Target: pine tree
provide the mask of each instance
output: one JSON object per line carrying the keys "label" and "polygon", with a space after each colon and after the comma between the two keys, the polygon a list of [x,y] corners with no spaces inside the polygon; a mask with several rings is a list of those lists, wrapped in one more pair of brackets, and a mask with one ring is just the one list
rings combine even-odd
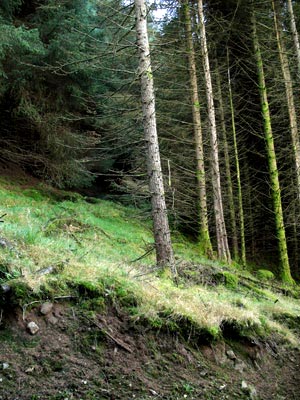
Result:
{"label": "pine tree", "polygon": [[192,32],[192,28],[190,11],[188,1],[186,0],[183,3],[183,10],[187,49],[188,62],[190,79],[192,112],[193,118],[193,126],[194,134],[197,165],[196,166],[197,170],[196,174],[197,178],[199,198],[198,204],[199,204],[200,219],[199,236],[200,244],[204,254],[212,258],[212,247],[209,234],[207,210],[206,187],[206,183],[204,163],[204,157],[201,122],[200,105],[198,90],[198,86],[197,71],[195,55]]}
{"label": "pine tree", "polygon": [[137,45],[139,56],[139,72],[141,84],[141,93],[143,116],[143,121],[146,147],[147,149],[147,164],[150,194],[151,198],[153,222],[153,227],[156,250],[157,264],[162,267],[170,266],[173,277],[176,279],[176,270],[173,253],[165,199],[164,188],[156,124],[155,103],[155,98],[148,37],[147,26],[147,8],[144,0],[135,0],[136,22]]}
{"label": "pine tree", "polygon": [[231,262],[231,257],[229,249],[226,229],[223,208],[223,203],[221,189],[221,185],[219,164],[218,143],[216,124],[214,101],[209,59],[206,38],[205,22],[203,6],[203,0],[198,0],[199,29],[200,33],[201,48],[204,71],[204,78],[205,82],[208,107],[208,116],[210,133],[211,151],[212,175],[213,196],[217,238],[218,253],[219,258]]}
{"label": "pine tree", "polygon": [[282,280],[287,283],[293,283],[293,280],[291,276],[287,248],[287,244],[285,230],[282,207],[281,193],[274,141],[271,123],[271,117],[269,107],[263,62],[259,43],[257,33],[255,12],[253,8],[251,17],[253,32],[253,40],[255,56],[257,65],[258,83],[261,101],[261,108],[264,124],[264,129],[266,148],[269,167],[269,172],[272,195],[274,215],[280,260],[280,266],[279,275]]}

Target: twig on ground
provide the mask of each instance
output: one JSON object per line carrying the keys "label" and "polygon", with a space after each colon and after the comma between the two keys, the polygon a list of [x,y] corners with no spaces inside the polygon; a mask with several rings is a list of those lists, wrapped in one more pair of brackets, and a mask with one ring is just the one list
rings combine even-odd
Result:
{"label": "twig on ground", "polygon": [[132,263],[139,261],[144,258],[148,255],[153,251],[154,251],[155,247],[155,246],[153,246],[142,255],[139,257],[129,262]]}
{"label": "twig on ground", "polygon": [[133,353],[132,349],[119,339],[118,339],[113,336],[100,325],[100,324],[93,320],[88,318],[89,317],[84,316],[84,318],[94,325],[104,334],[108,337],[120,347],[130,353]]}

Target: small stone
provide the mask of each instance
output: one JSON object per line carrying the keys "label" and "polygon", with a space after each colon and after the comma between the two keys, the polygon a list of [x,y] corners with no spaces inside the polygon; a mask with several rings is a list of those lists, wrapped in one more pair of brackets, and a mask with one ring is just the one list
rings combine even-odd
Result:
{"label": "small stone", "polygon": [[246,365],[243,361],[237,359],[236,361],[235,359],[235,362],[234,369],[241,373],[245,370],[247,366]]}
{"label": "small stone", "polygon": [[40,310],[41,314],[46,315],[50,313],[52,311],[53,307],[53,303],[50,302],[46,302],[42,304]]}
{"label": "small stone", "polygon": [[49,315],[48,322],[53,325],[57,324],[58,320],[55,316],[51,315],[50,317]]}
{"label": "small stone", "polygon": [[207,371],[201,371],[200,374],[201,377],[203,377],[207,376]]}
{"label": "small stone", "polygon": [[236,360],[237,357],[236,357],[235,353],[231,350],[227,350],[226,353],[227,357],[231,360]]}
{"label": "small stone", "polygon": [[2,363],[2,369],[4,370],[9,368],[9,364],[7,363]]}
{"label": "small stone", "polygon": [[254,386],[253,385],[249,385],[244,381],[241,382],[241,387],[244,392],[248,394],[250,399],[252,400],[256,400],[258,399],[257,392]]}
{"label": "small stone", "polygon": [[28,323],[27,326],[28,331],[33,335],[34,335],[38,332],[40,328],[39,327],[35,322],[32,321]]}
{"label": "small stone", "polygon": [[249,392],[250,398],[252,400],[257,400],[258,398],[257,392],[254,386],[250,386],[249,388]]}
{"label": "small stone", "polygon": [[241,383],[241,387],[243,391],[248,391],[248,387],[249,388],[247,383],[243,380]]}

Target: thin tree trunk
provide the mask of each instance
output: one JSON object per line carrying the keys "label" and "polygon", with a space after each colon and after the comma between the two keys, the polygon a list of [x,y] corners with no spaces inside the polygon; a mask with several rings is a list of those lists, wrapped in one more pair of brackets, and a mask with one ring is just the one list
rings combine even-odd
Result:
{"label": "thin tree trunk", "polygon": [[219,258],[231,263],[231,258],[229,249],[226,229],[224,217],[221,188],[220,171],[219,166],[218,143],[214,103],[210,69],[206,38],[205,24],[204,19],[203,2],[202,0],[198,0],[198,6],[199,22],[201,47],[204,70],[204,77],[206,88],[208,107],[208,113],[210,132],[210,137],[212,152],[211,151],[212,173],[212,180],[214,203],[214,208],[216,224],[216,228],[218,251]]}
{"label": "thin tree trunk", "polygon": [[295,18],[293,9],[292,0],[287,0],[288,9],[290,16],[291,29],[293,37],[294,44],[296,52],[297,59],[298,75],[300,79],[300,45],[298,32],[297,30]]}
{"label": "thin tree trunk", "polygon": [[227,185],[228,198],[230,219],[231,223],[232,237],[233,259],[238,262],[239,256],[238,238],[237,229],[236,216],[234,200],[232,178],[231,174],[230,159],[229,150],[227,136],[227,131],[225,121],[225,116],[223,98],[222,94],[220,72],[217,66],[217,95],[219,106],[221,122],[221,128],[223,135],[224,154]]}
{"label": "thin tree trunk", "polygon": [[247,229],[248,237],[251,237],[250,253],[252,261],[255,260],[256,250],[254,227],[253,207],[252,206],[253,196],[250,178],[248,161],[247,164],[245,161],[244,165],[245,185],[245,195],[247,211],[246,213],[248,221],[249,221]]}
{"label": "thin tree trunk", "polygon": [[300,144],[298,130],[297,118],[295,105],[292,79],[289,66],[289,62],[282,32],[282,27],[279,18],[278,8],[278,4],[276,0],[272,0],[273,13],[274,17],[274,22],[276,35],[279,53],[282,72],[284,80],[286,95],[290,125],[291,134],[292,140],[292,147],[294,155],[297,183],[297,189],[298,199],[300,202]]}
{"label": "thin tree trunk", "polygon": [[198,93],[198,85],[194,47],[192,33],[191,18],[188,0],[184,0],[183,5],[183,12],[186,37],[188,61],[190,80],[191,96],[193,123],[195,145],[197,165],[196,166],[197,183],[198,187],[199,198],[198,202],[199,206],[200,219],[199,240],[204,253],[207,257],[212,257],[212,248],[209,231],[208,222],[206,188],[206,181],[204,163],[204,155],[203,148],[202,133],[200,109],[200,105]]}
{"label": "thin tree trunk", "polygon": [[269,169],[270,183],[271,185],[276,231],[280,261],[280,268],[279,275],[283,282],[293,283],[293,280],[291,276],[288,256],[285,230],[282,207],[280,185],[275,150],[271,121],[271,117],[270,113],[266,87],[263,63],[262,57],[257,34],[255,14],[254,10],[252,10],[251,16],[253,32],[253,41],[257,67],[259,92],[261,100],[261,108],[264,124],[264,129],[265,139]]}
{"label": "thin tree trunk", "polygon": [[153,227],[156,251],[157,264],[161,267],[170,266],[173,277],[176,278],[176,271],[170,234],[165,198],[158,140],[155,109],[155,99],[148,36],[147,27],[147,10],[144,0],[135,0],[136,22],[137,45],[139,56],[139,70],[141,85],[141,95],[145,141],[147,149],[147,166],[151,199],[153,222]]}
{"label": "thin tree trunk", "polygon": [[244,215],[243,202],[242,189],[239,158],[238,152],[237,139],[235,119],[235,114],[233,100],[231,84],[231,80],[228,47],[227,49],[227,53],[228,75],[229,97],[231,114],[232,127],[232,131],[234,144],[235,164],[237,176],[238,196],[239,214],[240,232],[241,254],[241,262],[244,267],[246,264],[246,253],[245,236]]}

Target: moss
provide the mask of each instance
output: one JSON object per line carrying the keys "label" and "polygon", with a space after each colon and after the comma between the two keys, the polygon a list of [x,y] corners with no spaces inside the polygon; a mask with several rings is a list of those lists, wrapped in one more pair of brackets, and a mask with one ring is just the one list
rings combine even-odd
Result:
{"label": "moss", "polygon": [[223,271],[216,274],[215,273],[215,278],[218,284],[224,284],[225,287],[229,289],[236,289],[238,286],[239,280],[237,276],[227,271]]}
{"label": "moss", "polygon": [[46,196],[38,190],[34,189],[30,188],[32,189],[27,189],[22,192],[23,195],[32,199],[39,202],[42,201],[44,201],[46,198]]}
{"label": "moss", "polygon": [[279,322],[284,324],[290,329],[299,333],[300,333],[300,317],[299,315],[295,315],[285,312],[287,313],[279,313],[273,314],[273,319]]}
{"label": "moss", "polygon": [[265,269],[261,269],[256,272],[256,274],[257,278],[263,280],[274,280],[274,274],[270,271]]}

